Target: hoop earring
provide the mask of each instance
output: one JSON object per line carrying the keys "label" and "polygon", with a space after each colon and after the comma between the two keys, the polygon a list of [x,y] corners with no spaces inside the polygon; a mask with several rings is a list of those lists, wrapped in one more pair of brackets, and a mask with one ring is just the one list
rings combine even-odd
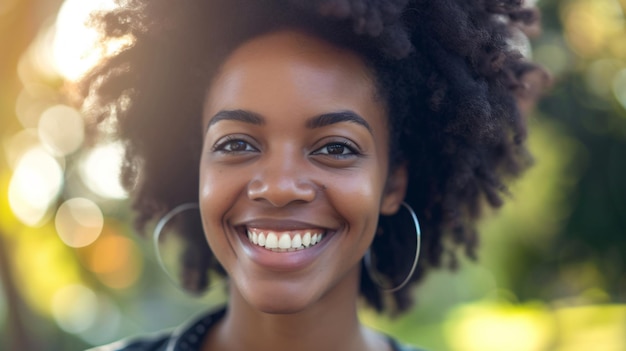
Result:
{"label": "hoop earring", "polygon": [[168,212],[158,221],[153,233],[153,246],[156,258],[159,265],[162,270],[169,279],[173,284],[175,286],[185,291],[185,289],[181,287],[179,282],[172,276],[166,266],[160,252],[159,243],[160,238],[163,230],[169,221],[176,216],[185,211],[199,209],[199,203],[184,203],[177,206]]}
{"label": "hoop earring", "polygon": [[389,293],[395,292],[403,288],[410,280],[416,269],[420,253],[421,239],[421,232],[419,222],[413,209],[404,201],[400,204],[409,211],[416,231],[416,247],[415,254],[410,271],[403,281],[398,286],[391,288],[387,288],[382,285],[373,272],[371,261],[371,250],[368,249],[364,257],[364,265],[369,276],[372,281],[381,291]]}

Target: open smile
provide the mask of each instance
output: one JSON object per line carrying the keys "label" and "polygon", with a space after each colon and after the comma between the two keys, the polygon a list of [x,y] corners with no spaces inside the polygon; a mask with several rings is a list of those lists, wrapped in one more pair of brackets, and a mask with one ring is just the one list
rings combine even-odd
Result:
{"label": "open smile", "polygon": [[293,230],[281,231],[248,227],[246,230],[249,241],[255,245],[276,252],[289,252],[306,249],[319,243],[325,237],[325,231],[320,229]]}
{"label": "open smile", "polygon": [[339,229],[333,229],[339,226],[327,226],[316,223],[294,220],[256,218],[235,223],[235,227],[242,254],[259,266],[271,271],[280,272],[292,272],[306,268],[314,262],[325,252],[328,245],[336,235]]}

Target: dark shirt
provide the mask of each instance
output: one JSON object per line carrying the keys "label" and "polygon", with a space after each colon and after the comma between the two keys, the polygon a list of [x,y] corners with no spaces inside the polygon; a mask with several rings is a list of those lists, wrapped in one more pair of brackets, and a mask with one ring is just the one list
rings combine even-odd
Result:
{"label": "dark shirt", "polygon": [[[136,338],[90,349],[89,351],[199,351],[204,337],[213,325],[225,315],[225,309],[221,309],[215,312],[207,314],[184,325],[172,331],[159,333],[152,336]],[[420,351],[418,349],[400,344],[394,339],[390,337],[388,339],[393,351]]]}

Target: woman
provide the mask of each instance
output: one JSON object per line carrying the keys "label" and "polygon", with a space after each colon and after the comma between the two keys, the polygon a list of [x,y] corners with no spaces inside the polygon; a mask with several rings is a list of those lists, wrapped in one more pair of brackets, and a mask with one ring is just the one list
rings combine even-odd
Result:
{"label": "woman", "polygon": [[[390,338],[361,326],[356,315],[359,296],[380,312],[401,313],[411,307],[411,287],[433,267],[454,264],[458,246],[473,258],[478,241],[474,226],[483,204],[501,206],[504,180],[518,175],[530,161],[523,143],[526,132],[520,105],[533,97],[528,78],[539,69],[524,59],[510,43],[536,21],[537,13],[514,0],[352,1],[128,0],[122,8],[98,17],[106,38],[129,36],[133,43],[94,69],[81,83],[86,109],[98,126],[110,126],[104,121],[113,120],[127,149],[122,178],[133,195],[139,231],[150,221],[163,217],[156,234],[172,219],[187,243],[181,275],[186,289],[199,292],[209,285],[210,270],[228,277],[228,305],[170,333],[114,344],[100,350],[410,350]],[[185,210],[200,211],[201,223],[174,218]]]}

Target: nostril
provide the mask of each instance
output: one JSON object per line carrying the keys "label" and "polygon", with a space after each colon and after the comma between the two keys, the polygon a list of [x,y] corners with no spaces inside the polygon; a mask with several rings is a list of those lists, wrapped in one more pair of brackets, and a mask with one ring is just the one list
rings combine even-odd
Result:
{"label": "nostril", "polygon": [[270,181],[257,178],[250,181],[247,188],[247,194],[249,199],[257,201],[264,200],[277,207],[281,207],[293,202],[309,202],[315,199],[319,187],[307,180],[296,180],[292,178],[279,177]]}
{"label": "nostril", "polygon": [[248,185],[247,189],[248,197],[253,200],[255,200],[263,198],[263,194],[266,193],[267,187],[260,180],[256,179],[251,181]]}

